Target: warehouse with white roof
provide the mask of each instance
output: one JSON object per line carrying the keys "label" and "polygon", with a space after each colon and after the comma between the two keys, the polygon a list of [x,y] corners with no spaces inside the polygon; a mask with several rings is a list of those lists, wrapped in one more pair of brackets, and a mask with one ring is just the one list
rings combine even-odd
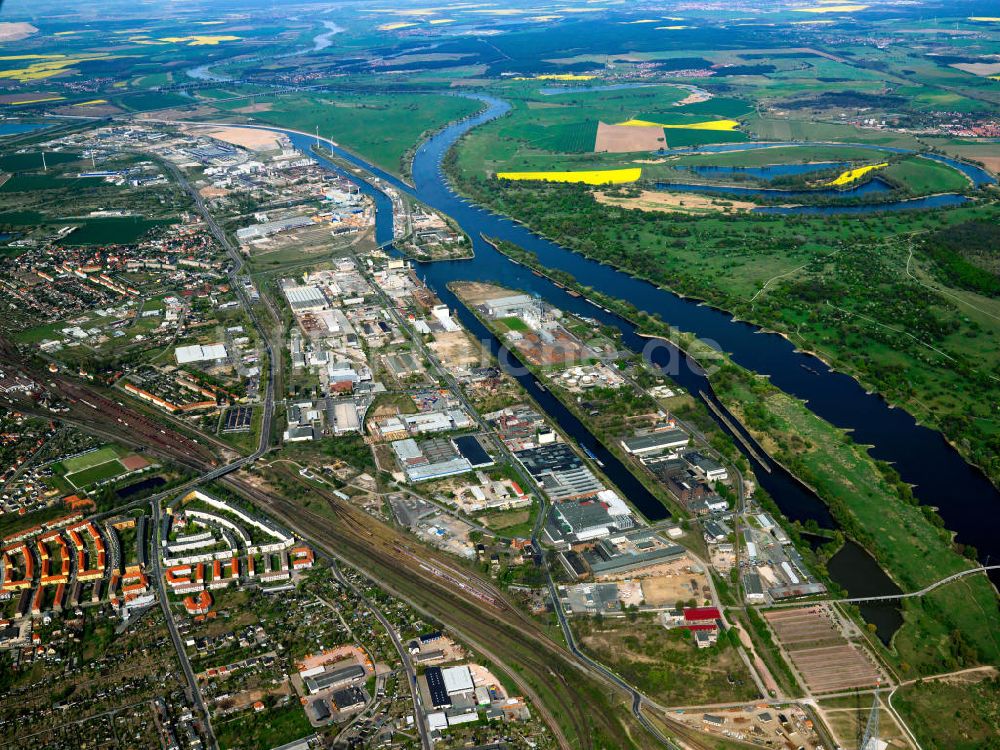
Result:
{"label": "warehouse with white roof", "polygon": [[201,345],[192,345],[177,347],[175,350],[175,357],[178,364],[183,365],[192,363],[209,362],[215,362],[226,360],[228,355],[225,345],[221,344]]}

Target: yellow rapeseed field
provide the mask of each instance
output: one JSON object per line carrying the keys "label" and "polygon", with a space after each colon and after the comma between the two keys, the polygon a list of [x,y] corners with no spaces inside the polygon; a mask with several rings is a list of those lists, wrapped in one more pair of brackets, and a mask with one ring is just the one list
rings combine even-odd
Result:
{"label": "yellow rapeseed field", "polygon": [[625,168],[623,169],[579,171],[543,171],[501,172],[496,174],[499,179],[514,180],[537,180],[567,183],[577,183],[593,185],[618,184],[633,182],[641,178],[641,168]]}
{"label": "yellow rapeseed field", "polygon": [[631,119],[620,123],[616,124],[620,126],[633,127],[654,127],[672,129],[704,130],[719,131],[732,131],[739,127],[739,121],[728,119],[680,124],[667,124],[637,119]]}
{"label": "yellow rapeseed field", "polygon": [[392,22],[377,26],[378,30],[385,31],[391,31],[415,26],[418,24],[411,22]]}
{"label": "yellow rapeseed field", "polygon": [[[54,59],[47,59],[27,65],[26,67],[0,70],[0,77],[14,80],[21,83],[25,83],[53,76],[81,61],[94,58],[76,58],[60,56]],[[12,59],[36,59],[40,56],[20,56]]]}
{"label": "yellow rapeseed field", "polygon": [[881,169],[887,167],[889,163],[882,163],[874,165],[868,165],[846,171],[842,173],[836,178],[828,183],[829,186],[840,186],[852,183],[870,172],[874,170]]}
{"label": "yellow rapeseed field", "polygon": [[26,54],[22,55],[16,55],[0,56],[0,61],[23,60],[36,59],[34,60],[49,59],[55,59],[64,58],[67,56],[60,54]]}
{"label": "yellow rapeseed field", "polygon": [[58,95],[49,97],[29,100],[21,100],[8,103],[8,106],[17,106],[40,103],[61,100],[66,98]]}
{"label": "yellow rapeseed field", "polygon": [[239,41],[241,37],[230,35],[191,35],[179,37],[168,37],[160,38],[158,41],[176,43],[183,43],[188,42],[187,46],[213,46],[222,42],[233,41]]}
{"label": "yellow rapeseed field", "polygon": [[568,74],[545,74],[532,77],[515,77],[511,80],[523,81],[526,80],[545,80],[568,81],[584,81],[596,79],[596,75]]}

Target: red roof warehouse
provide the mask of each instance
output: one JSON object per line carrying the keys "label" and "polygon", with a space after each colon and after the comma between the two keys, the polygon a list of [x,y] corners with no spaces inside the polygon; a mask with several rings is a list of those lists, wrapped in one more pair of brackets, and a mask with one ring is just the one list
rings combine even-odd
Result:
{"label": "red roof warehouse", "polygon": [[706,626],[715,627],[716,620],[721,619],[721,613],[716,607],[703,607],[701,608],[685,608],[683,612],[684,622],[683,627]]}

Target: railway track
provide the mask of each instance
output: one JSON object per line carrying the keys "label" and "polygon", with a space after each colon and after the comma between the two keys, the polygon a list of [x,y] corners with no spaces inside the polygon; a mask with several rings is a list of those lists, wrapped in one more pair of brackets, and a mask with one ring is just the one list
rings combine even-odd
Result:
{"label": "railway track", "polygon": [[[234,472],[242,463],[221,467],[207,448],[132,409],[66,377],[35,375],[35,380],[63,396],[71,405],[68,414],[47,416],[63,419],[95,434],[144,449],[199,472],[204,480],[220,479],[319,548],[358,570],[433,620],[450,625],[459,637],[505,672],[534,705],[553,732],[561,748],[628,747],[644,732],[612,705],[624,697],[618,687],[593,671],[540,629],[540,625],[509,603],[491,580],[454,564],[437,552],[414,544],[407,536],[325,491],[306,484],[312,494],[321,496],[330,509],[332,518],[248,483]],[[45,412],[36,403],[24,398],[26,411]],[[288,474],[304,484],[297,474]]]}
{"label": "railway track", "polygon": [[[231,474],[224,481],[292,529],[336,558],[356,568],[423,613],[454,628],[459,637],[498,665],[515,664],[517,669],[506,671],[548,720],[562,748],[595,748],[600,737],[617,739],[615,746],[627,747],[626,731],[616,720],[610,706],[595,703],[599,700],[608,701],[607,690],[614,687],[593,677],[570,653],[539,630],[538,626],[499,596],[496,606],[483,599],[492,590],[483,586],[476,595],[470,588],[460,589],[422,571],[420,563],[439,565],[435,553],[422,550],[423,559],[400,554],[402,536],[366,514],[364,526],[356,515],[361,513],[338,500],[329,502],[334,519],[254,486]],[[561,731],[560,724],[571,730],[572,743]],[[470,583],[479,583],[478,577],[469,573]]]}

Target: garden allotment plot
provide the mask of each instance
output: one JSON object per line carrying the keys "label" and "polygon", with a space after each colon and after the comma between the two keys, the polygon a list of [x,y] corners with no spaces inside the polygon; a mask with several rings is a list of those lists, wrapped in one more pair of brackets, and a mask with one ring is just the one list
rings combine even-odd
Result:
{"label": "garden allotment plot", "polygon": [[829,608],[821,605],[792,609],[772,610],[763,614],[811,694],[858,688],[873,687],[876,683],[885,679],[869,654],[863,649],[846,639],[837,618]]}

